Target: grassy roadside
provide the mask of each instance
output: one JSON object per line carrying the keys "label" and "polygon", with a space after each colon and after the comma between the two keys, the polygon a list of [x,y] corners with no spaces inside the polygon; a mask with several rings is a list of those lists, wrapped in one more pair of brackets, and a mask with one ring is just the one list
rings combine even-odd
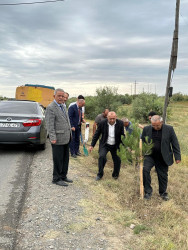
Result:
{"label": "grassy roadside", "polygon": [[[170,200],[166,202],[162,201],[158,194],[158,182],[156,174],[152,169],[152,177],[153,195],[150,201],[141,200],[139,196],[139,171],[131,166],[122,166],[119,179],[114,181],[111,176],[113,166],[111,156],[108,154],[108,161],[105,167],[105,175],[99,183],[94,180],[97,172],[98,146],[96,146],[92,154],[87,157],[81,157],[76,160],[79,164],[77,171],[82,171],[85,177],[77,185],[85,186],[92,192],[93,196],[88,200],[81,201],[80,204],[85,210],[85,220],[92,225],[92,216],[98,212],[104,219],[106,226],[110,227],[107,236],[111,238],[114,244],[117,243],[117,248],[110,248],[113,249],[181,249],[188,249],[188,238],[187,234],[188,228],[188,184],[187,180],[188,174],[188,158],[187,143],[188,121],[187,117],[188,111],[188,103],[171,104],[172,110],[172,115],[168,123],[174,126],[177,135],[180,143],[182,154],[182,164],[171,166],[169,170],[169,180],[168,189]],[[130,224],[134,224],[134,228],[131,233],[127,230],[127,235],[122,236],[122,230],[131,229]],[[92,133],[92,121],[90,124],[90,136]]]}

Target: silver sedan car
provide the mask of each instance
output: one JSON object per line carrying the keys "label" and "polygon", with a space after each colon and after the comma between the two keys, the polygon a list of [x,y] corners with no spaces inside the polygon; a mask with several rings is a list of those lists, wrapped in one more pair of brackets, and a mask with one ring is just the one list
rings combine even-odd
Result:
{"label": "silver sedan car", "polygon": [[24,144],[33,145],[41,149],[45,149],[47,133],[45,122],[45,111],[41,105],[37,102],[29,101],[20,101],[13,100],[9,101],[0,101],[0,144]]}

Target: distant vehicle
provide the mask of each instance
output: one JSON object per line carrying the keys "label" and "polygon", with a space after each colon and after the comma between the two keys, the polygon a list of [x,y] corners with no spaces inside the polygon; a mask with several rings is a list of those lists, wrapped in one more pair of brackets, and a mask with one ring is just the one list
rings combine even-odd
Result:
{"label": "distant vehicle", "polygon": [[46,145],[47,131],[45,121],[45,111],[43,107],[37,102],[29,101],[18,101],[0,101],[0,144],[24,144],[33,145],[37,148],[44,150]]}
{"label": "distant vehicle", "polygon": [[16,92],[15,96],[16,100],[27,100],[39,102],[45,109],[54,99],[54,96],[53,98],[55,88],[50,86],[41,85],[25,84],[24,86],[20,86],[16,88]]}

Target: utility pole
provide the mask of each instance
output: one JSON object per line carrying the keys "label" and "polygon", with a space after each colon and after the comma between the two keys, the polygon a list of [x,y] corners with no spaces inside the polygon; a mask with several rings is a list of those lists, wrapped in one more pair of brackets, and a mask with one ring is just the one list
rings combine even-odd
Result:
{"label": "utility pole", "polygon": [[165,98],[165,100],[163,112],[163,122],[166,123],[166,119],[167,107],[169,103],[170,83],[171,85],[172,74],[174,71],[176,67],[177,62],[178,44],[178,38],[179,20],[179,16],[180,0],[176,0],[176,7],[175,24],[175,28],[174,32],[172,45],[170,61],[169,66],[169,68],[167,82]]}
{"label": "utility pole", "polygon": [[135,83],[135,97],[136,95],[136,84],[139,84],[135,81],[134,85]]}

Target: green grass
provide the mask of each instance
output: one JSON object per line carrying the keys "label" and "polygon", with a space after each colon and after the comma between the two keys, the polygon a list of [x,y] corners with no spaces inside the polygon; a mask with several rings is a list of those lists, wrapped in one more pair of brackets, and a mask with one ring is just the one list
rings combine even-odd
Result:
{"label": "green grass", "polygon": [[[96,146],[92,154],[87,157],[83,157],[79,158],[80,164],[77,171],[87,171],[87,175],[84,179],[84,181],[80,181],[79,185],[84,185],[93,193],[92,198],[81,204],[84,208],[86,218],[96,215],[99,210],[106,222],[105,226],[109,226],[114,233],[114,237],[121,241],[124,240],[128,249],[140,250],[145,249],[165,249],[174,250],[179,249],[184,250],[188,249],[188,170],[188,140],[187,136],[188,132],[188,102],[171,104],[170,105],[172,112],[171,116],[167,123],[173,125],[180,144],[182,155],[182,162],[169,167],[169,176],[168,189],[170,200],[166,202],[161,199],[158,194],[158,180],[154,168],[151,172],[153,192],[152,199],[148,201],[140,199],[139,184],[139,171],[132,166],[122,166],[119,179],[114,181],[111,176],[113,167],[111,156],[108,154],[108,161],[104,170],[105,173],[103,178],[99,183],[94,180],[97,172],[98,156],[98,146]],[[120,236],[123,230],[128,230],[123,239]],[[129,228],[131,224],[135,225],[131,232]],[[118,249],[124,249],[122,246]],[[92,121],[90,126],[92,129]]]}

